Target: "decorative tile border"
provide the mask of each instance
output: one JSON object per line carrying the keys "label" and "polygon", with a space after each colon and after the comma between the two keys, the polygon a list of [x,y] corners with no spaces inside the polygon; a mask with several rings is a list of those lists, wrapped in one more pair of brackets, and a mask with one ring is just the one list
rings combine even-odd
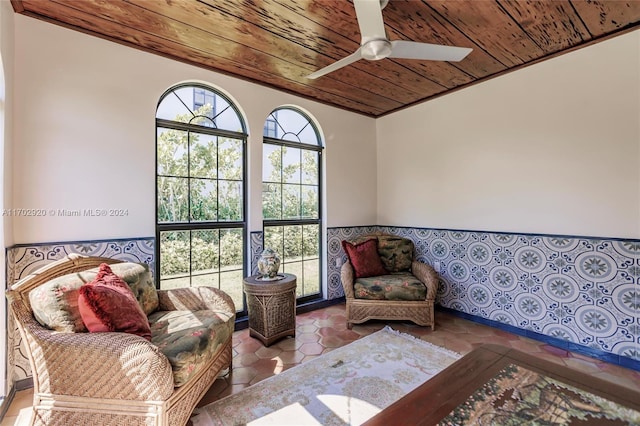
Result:
{"label": "decorative tile border", "polygon": [[[340,241],[379,231],[386,232],[413,239],[417,258],[435,266],[441,277],[437,303],[472,320],[515,331],[560,347],[566,341],[566,348],[628,367],[640,370],[640,240],[631,240],[564,236],[517,234],[383,226],[335,227],[327,229],[327,300],[344,297],[339,271],[346,258]],[[17,245],[6,250],[8,286],[42,266],[72,253],[109,257],[147,263],[154,270],[154,237],[118,240]],[[8,378],[18,381],[31,376],[28,360],[22,350],[19,333],[9,316],[8,333]],[[251,274],[257,274],[257,261],[263,249],[263,232],[250,232]]]}
{"label": "decorative tile border", "polygon": [[340,271],[342,264],[348,259],[342,248],[341,241],[377,231],[378,226],[364,226],[362,227],[353,227],[331,228],[327,229],[327,300],[335,299],[340,297],[344,297],[344,291],[342,287],[340,276]]}
{"label": "decorative tile border", "polygon": [[640,365],[640,240],[630,240],[565,236],[517,234],[380,226],[329,229],[328,246],[329,284],[335,291],[329,293],[329,298],[341,296],[338,264],[346,259],[340,244],[341,240],[373,231],[387,232],[412,239],[416,245],[416,258],[434,266],[441,277],[437,301],[439,305],[473,317],[516,328],[534,336],[545,336],[558,342],[563,341],[573,348],[592,353],[599,352],[604,356],[619,357],[619,364]]}
{"label": "decorative tile border", "polygon": [[263,231],[255,231],[250,233],[250,245],[251,261],[250,265],[251,271],[251,275],[256,275],[259,273],[257,264],[261,254],[264,249],[263,244]]}
{"label": "decorative tile border", "polygon": [[[11,285],[44,265],[63,258],[68,254],[75,253],[90,256],[108,257],[122,260],[149,264],[151,270],[155,271],[154,250],[154,237],[141,238],[110,240],[19,245],[8,248],[6,252],[7,286]],[[12,316],[8,316],[7,333],[7,346],[8,350],[7,363],[7,380],[15,382],[31,378],[31,371],[28,359],[22,347],[21,337]]]}

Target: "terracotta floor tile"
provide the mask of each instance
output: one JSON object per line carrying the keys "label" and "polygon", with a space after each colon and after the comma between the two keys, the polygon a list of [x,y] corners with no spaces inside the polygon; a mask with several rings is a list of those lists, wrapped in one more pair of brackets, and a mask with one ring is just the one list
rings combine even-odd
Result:
{"label": "terracotta floor tile", "polygon": [[[422,327],[406,321],[370,321],[347,330],[344,303],[299,315],[296,319],[296,337],[287,337],[266,348],[259,340],[249,336],[248,328],[233,333],[233,372],[227,376],[217,379],[200,402],[201,406],[238,392],[249,386],[294,367],[379,330],[388,325],[392,328],[464,355],[484,343],[498,344],[516,349],[570,368],[579,370],[640,392],[640,372],[627,369],[580,354],[571,353],[561,349],[498,329],[466,320],[444,312],[436,312],[436,327],[433,332],[430,327]],[[18,412],[30,406],[32,399],[32,389],[18,392],[0,426],[13,426]]]}
{"label": "terracotta floor tile", "polygon": [[550,361],[554,363],[562,365],[566,365],[566,357],[559,357],[555,355],[548,352],[544,352],[530,353],[530,354],[538,358],[539,358]]}
{"label": "terracotta floor tile", "polygon": [[267,371],[260,373],[260,372],[253,378],[249,384],[250,385],[256,384],[257,383],[267,378],[273,377],[275,373],[271,372],[266,372]]}
{"label": "terracotta floor tile", "polygon": [[333,348],[344,346],[344,345],[349,342],[345,340],[338,336],[325,336],[327,337],[322,337],[320,340],[320,344],[324,346],[324,347]]}
{"label": "terracotta floor tile", "polygon": [[318,328],[312,323],[308,324],[306,324],[301,326],[297,326],[296,329],[296,333],[311,333],[315,332]]}
{"label": "terracotta floor tile", "polygon": [[446,342],[446,347],[449,349],[459,353],[463,355],[472,351],[474,347],[471,343],[461,340],[455,339],[457,340],[450,340]]}
{"label": "terracotta floor tile", "polygon": [[356,340],[361,337],[360,335],[351,330],[349,330],[345,328],[345,329],[340,331],[336,336],[343,340],[343,341],[347,342]]}
{"label": "terracotta floor tile", "polygon": [[474,344],[480,344],[489,343],[487,337],[473,334],[467,334],[463,336],[458,336],[462,339],[463,339],[468,342]]}
{"label": "terracotta floor tile", "polygon": [[467,335],[469,334],[467,329],[463,327],[453,324],[443,324],[442,326],[442,330],[453,335]]}
{"label": "terracotta floor tile", "polygon": [[622,376],[618,374],[614,374],[607,372],[600,372],[592,374],[595,377],[613,382],[621,386],[636,390],[636,391],[640,390],[640,382],[636,379],[629,376]]}
{"label": "terracotta floor tile", "polygon": [[491,336],[486,336],[483,340],[484,343],[488,344],[501,345],[499,346],[511,347],[510,345],[511,341],[501,336],[498,336],[495,335]]}
{"label": "terracotta floor tile", "polygon": [[299,348],[304,342],[300,341],[295,338],[286,338],[274,343],[272,347],[276,347],[284,351],[287,350],[295,350]]}
{"label": "terracotta floor tile", "polygon": [[258,376],[264,373],[267,373],[271,375],[275,374],[278,369],[278,365],[282,364],[279,359],[260,359],[250,365],[255,371]]}
{"label": "terracotta floor tile", "polygon": [[511,342],[511,347],[526,353],[535,354],[542,352],[541,348],[542,344],[522,337],[519,339]]}
{"label": "terracotta floor tile", "polygon": [[239,354],[233,357],[233,363],[235,367],[244,366],[248,366],[254,363],[259,360],[259,358],[256,354],[252,353],[242,353],[244,354]]}
{"label": "terracotta floor tile", "polygon": [[601,371],[596,363],[592,361],[585,360],[580,358],[571,357],[563,360],[567,367],[572,369],[581,371],[588,374],[592,374],[597,373]]}
{"label": "terracotta floor tile", "polygon": [[319,319],[324,319],[329,317],[330,316],[330,312],[326,309],[320,309],[322,310],[317,310],[310,313],[304,314],[306,315],[310,318]]}
{"label": "terracotta floor tile", "polygon": [[221,398],[229,395],[237,393],[249,386],[249,384],[233,384],[223,391],[222,395],[221,393]]}
{"label": "terracotta floor tile", "polygon": [[304,354],[298,350],[294,351],[283,351],[279,356],[279,357],[284,365],[299,363],[305,356],[305,354]]}
{"label": "terracotta floor tile", "polygon": [[543,345],[539,347],[546,352],[562,358],[568,358],[571,356],[569,351],[549,345]]}
{"label": "terracotta floor tile", "polygon": [[338,335],[340,331],[335,328],[332,323],[332,325],[330,326],[323,327],[318,330],[318,333],[321,337],[332,336]]}
{"label": "terracotta floor tile", "polygon": [[352,330],[362,336],[370,334],[374,332],[382,329],[386,324],[376,321],[369,321],[368,323],[360,324],[353,326]]}
{"label": "terracotta floor tile", "polygon": [[209,403],[219,399],[225,390],[230,386],[226,379],[217,379],[214,383],[205,394],[202,399],[197,406],[201,407]]}
{"label": "terracotta floor tile", "polygon": [[316,358],[317,358],[323,354],[324,353],[324,349],[323,352],[321,354],[313,355],[308,355],[304,357],[301,363],[304,363]]}
{"label": "terracotta floor tile", "polygon": [[332,321],[336,323],[346,323],[346,316],[345,312],[338,312],[334,313],[328,318]]}
{"label": "terracotta floor tile", "polygon": [[345,314],[346,310],[346,305],[344,304],[336,304],[338,305],[333,305],[327,308],[325,308],[325,310],[329,315],[338,314]]}
{"label": "terracotta floor tile", "polygon": [[519,339],[519,336],[509,332],[503,330],[497,329],[493,329],[495,335],[510,341]]}
{"label": "terracotta floor tile", "polygon": [[295,363],[285,364],[283,365],[282,370],[283,371],[285,371],[298,365],[304,360],[304,356],[303,358]]}
{"label": "terracotta floor tile", "polygon": [[283,350],[279,347],[272,346],[270,347],[262,347],[255,351],[255,355],[260,358],[263,359],[271,359],[277,357]]}
{"label": "terracotta floor tile", "polygon": [[425,335],[420,337],[421,339],[433,344],[444,347],[446,347],[445,340],[446,342],[446,336],[442,335],[437,335],[434,334],[430,335]]}
{"label": "terracotta floor tile", "polygon": [[31,405],[33,400],[33,392],[21,391],[23,392],[17,392],[10,407],[8,409],[6,415],[9,416],[18,416],[21,408],[27,407]]}
{"label": "terracotta floor tile", "polygon": [[298,315],[297,314],[296,320],[296,324],[298,325],[302,325],[313,322],[315,318],[312,314],[313,313],[306,313]]}
{"label": "terracotta floor tile", "polygon": [[234,333],[232,340],[232,347],[236,347],[242,343],[244,341],[250,338],[248,329],[246,329]]}
{"label": "terracotta floor tile", "polygon": [[251,382],[251,381],[257,374],[254,368],[250,367],[234,367],[230,376],[231,383],[235,385],[236,384],[247,384]]}
{"label": "terracotta floor tile", "polygon": [[262,343],[258,340],[254,338],[249,338],[243,341],[237,346],[235,348],[238,353],[249,353],[254,352],[263,347]]}
{"label": "terracotta floor tile", "polygon": [[304,354],[308,356],[309,355],[318,355],[322,353],[324,349],[324,346],[318,343],[305,343],[300,347],[299,351]]}
{"label": "terracotta floor tile", "polygon": [[308,343],[317,342],[320,340],[320,336],[318,334],[314,333],[303,333],[295,335],[296,340],[301,342],[304,343]]}
{"label": "terracotta floor tile", "polygon": [[319,319],[315,321],[315,325],[316,323],[319,328],[325,327],[333,327],[331,326],[335,323],[334,322],[333,320],[329,318],[324,318],[326,319]]}
{"label": "terracotta floor tile", "polygon": [[336,330],[339,331],[345,331],[347,330],[346,317],[345,319],[337,322],[335,321],[333,321],[331,327]]}

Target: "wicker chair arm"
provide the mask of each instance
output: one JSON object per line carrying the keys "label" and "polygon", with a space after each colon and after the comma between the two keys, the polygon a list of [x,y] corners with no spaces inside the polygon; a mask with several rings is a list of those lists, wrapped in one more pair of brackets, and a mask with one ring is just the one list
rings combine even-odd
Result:
{"label": "wicker chair arm", "polygon": [[225,312],[235,316],[236,310],[233,300],[228,294],[221,290],[211,287],[191,287],[187,288],[183,288],[164,290],[158,290],[159,302],[159,310],[167,311],[178,310],[187,310],[191,311],[204,310],[211,310],[219,312]]}
{"label": "wicker chair arm", "polygon": [[29,348],[32,358],[31,366],[36,372],[33,379],[40,382],[33,385],[41,393],[60,394],[87,397],[133,400],[166,400],[173,394],[173,375],[170,363],[155,345],[143,338],[135,335],[123,333],[67,333],[52,331],[40,325],[22,303],[15,301],[10,305],[21,334]]}
{"label": "wicker chair arm", "polygon": [[412,274],[422,282],[427,288],[427,293],[426,300],[435,300],[436,295],[439,281],[438,276],[435,270],[429,265],[419,261],[412,261]]}
{"label": "wicker chair arm", "polygon": [[341,281],[344,291],[346,298],[351,299],[355,298],[354,293],[355,273],[353,267],[347,259],[341,268]]}

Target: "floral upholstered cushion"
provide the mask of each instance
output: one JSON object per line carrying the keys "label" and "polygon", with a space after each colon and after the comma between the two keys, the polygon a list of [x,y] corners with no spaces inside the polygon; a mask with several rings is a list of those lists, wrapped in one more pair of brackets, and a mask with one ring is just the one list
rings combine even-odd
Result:
{"label": "floral upholstered cushion", "polygon": [[224,313],[207,310],[200,311],[158,311],[148,316],[151,327],[152,336],[151,340],[169,360],[174,374],[174,384],[177,388],[188,381],[190,377],[197,373],[202,365],[211,359],[211,355],[216,353],[233,332],[234,322],[229,320],[230,316]]}
{"label": "floral upholstered cushion", "polygon": [[[78,292],[81,286],[96,279],[98,271],[97,267],[82,272],[70,274],[55,278],[29,292],[30,303],[35,317],[40,324],[50,329],[62,332],[87,332],[78,308]],[[156,310],[158,306],[158,297],[152,275],[149,270],[148,265],[128,262],[124,262],[110,265],[113,272],[124,280],[131,288],[143,310],[147,315]]]}
{"label": "floral upholstered cushion", "polygon": [[42,285],[32,290],[29,294],[29,298],[34,316],[40,324],[50,329],[61,332],[82,332],[87,330],[82,320],[78,307],[78,291],[81,286],[90,281],[95,277],[84,277],[80,274],[75,273],[66,275],[53,279]]}
{"label": "floral upholstered cushion", "polygon": [[359,299],[380,300],[422,301],[426,299],[427,290],[425,285],[410,273],[395,273],[376,277],[364,278],[357,278],[354,287],[355,298]]}
{"label": "floral upholstered cushion", "polygon": [[380,235],[378,238],[378,251],[385,268],[390,272],[396,272],[409,271],[413,260],[414,246],[413,242],[409,239],[390,235]]}

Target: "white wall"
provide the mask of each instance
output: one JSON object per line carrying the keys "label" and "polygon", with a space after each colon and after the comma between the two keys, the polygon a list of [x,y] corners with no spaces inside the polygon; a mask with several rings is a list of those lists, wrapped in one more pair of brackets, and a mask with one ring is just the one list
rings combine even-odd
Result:
{"label": "white wall", "polygon": [[[15,243],[26,243],[154,236],[155,230],[154,214],[155,178],[155,110],[159,97],[169,87],[182,81],[201,81],[221,88],[236,101],[245,114],[249,130],[249,184],[254,190],[250,198],[250,230],[261,230],[261,137],[264,120],[273,109],[283,104],[296,105],[310,112],[319,123],[326,140],[326,212],[329,226],[369,225],[376,221],[375,125],[372,119],[222,75],[129,48],[17,14],[15,21],[16,55],[14,182],[13,207],[44,209],[47,213],[44,217],[16,217],[14,221]],[[49,209],[128,208],[129,216],[124,218],[56,217],[48,214]]]}
{"label": "white wall", "polygon": [[[16,34],[15,129],[13,207],[51,209],[128,208],[128,218],[15,217],[14,242],[27,243],[143,236],[154,235],[154,116],[157,99],[170,85],[187,80],[208,82],[225,90],[241,107],[249,123],[249,186],[258,189],[260,182],[262,123],[272,108],[290,103],[308,110],[320,122],[326,141],[327,226],[391,225],[640,238],[640,31],[609,40],[375,120],[222,75],[169,60],[19,15],[15,17]],[[250,195],[250,230],[261,229],[259,190]]]}
{"label": "white wall", "polygon": [[632,238],[640,238],[640,30],[538,64],[382,118],[377,121],[378,161],[378,224],[493,231],[504,231]]}
{"label": "white wall", "polygon": [[[14,14],[10,2],[0,2],[0,135],[0,163],[3,167],[0,171],[0,200],[3,210],[11,206],[11,190],[12,174],[11,159],[12,155],[13,113],[12,102],[13,98],[14,40]],[[3,368],[6,364],[7,330],[7,306],[6,299],[2,297],[3,301],[0,305],[0,344],[2,348],[0,352],[0,381],[2,385],[0,398],[4,398],[9,392],[9,384],[5,379],[7,371]],[[0,258],[0,279],[2,283],[2,288],[6,288],[5,279],[6,275],[6,260],[4,255],[6,248],[13,245],[13,235],[12,231],[13,221],[11,216],[3,215],[0,230],[0,248],[3,254]]]}

